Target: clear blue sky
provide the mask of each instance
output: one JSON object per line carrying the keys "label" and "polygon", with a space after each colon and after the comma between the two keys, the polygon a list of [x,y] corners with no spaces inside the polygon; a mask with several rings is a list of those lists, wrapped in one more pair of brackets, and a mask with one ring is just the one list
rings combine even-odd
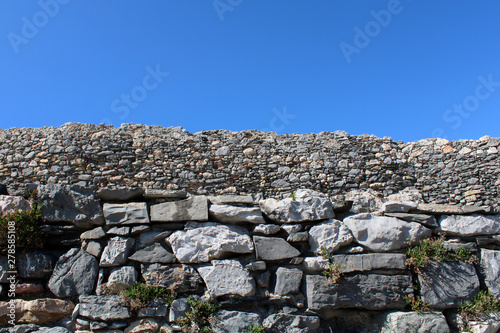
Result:
{"label": "clear blue sky", "polygon": [[248,129],[273,130],[279,133],[301,133],[342,130],[352,134],[372,134],[391,137],[396,140],[412,141],[430,137],[476,139],[484,135],[500,136],[500,1],[442,0],[361,1],[335,0],[220,0],[194,1],[172,0],[44,0],[36,1],[2,0],[0,4],[0,128],[55,126],[68,122],[119,124],[129,122],[166,126],[182,126],[191,132],[214,129],[241,130]]}

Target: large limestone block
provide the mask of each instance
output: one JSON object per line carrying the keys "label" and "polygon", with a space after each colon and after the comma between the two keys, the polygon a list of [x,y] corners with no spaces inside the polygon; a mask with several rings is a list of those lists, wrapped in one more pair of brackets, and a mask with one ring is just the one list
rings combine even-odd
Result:
{"label": "large limestone block", "polygon": [[369,254],[362,254],[348,255],[342,254],[333,256],[332,261],[339,264],[340,268],[343,273],[348,273],[357,271],[362,272],[373,270],[405,270],[407,267],[405,263],[407,257],[403,254],[393,253],[371,253]]}
{"label": "large limestone block", "polygon": [[29,210],[31,207],[31,203],[27,200],[20,196],[16,196],[0,195],[0,216],[3,216],[9,213],[16,211],[17,209],[24,210]]}
{"label": "large limestone block", "polygon": [[262,215],[260,208],[256,207],[242,207],[226,205],[212,205],[209,210],[210,216],[217,221],[225,223],[237,223],[246,222],[258,224],[266,223]]}
{"label": "large limestone block", "polygon": [[134,238],[127,238],[118,236],[110,239],[102,254],[100,262],[100,267],[110,267],[119,266],[127,262],[129,253],[132,251],[133,247],[135,241]]}
{"label": "large limestone block", "polygon": [[107,225],[115,225],[138,224],[147,224],[150,222],[146,203],[142,202],[133,202],[131,203],[105,203],[103,206],[103,212]]}
{"label": "large limestone block", "polygon": [[384,216],[377,216],[369,214],[357,214],[359,215],[350,216],[344,219],[344,223],[351,231],[356,241],[361,245],[372,251],[379,252],[383,252],[401,249],[410,245],[416,244],[422,239],[431,237],[432,231],[418,223],[403,221],[395,218]]}
{"label": "large limestone block", "polygon": [[407,304],[404,298],[405,295],[413,295],[412,279],[410,275],[390,275],[368,274],[360,274],[350,277],[342,277],[338,285],[330,285],[327,278],[321,275],[306,275],[306,297],[309,310],[318,310],[344,308],[361,308],[371,310],[396,309],[403,309]]}
{"label": "large limestone block", "polygon": [[252,205],[255,203],[254,198],[250,195],[220,195],[216,196],[212,196],[208,197],[209,201],[213,204],[222,205]]}
{"label": "large limestone block", "polygon": [[[15,320],[16,324],[24,324],[26,323],[35,324],[54,323],[66,316],[71,314],[75,306],[72,302],[63,300],[48,298],[39,298],[41,299],[31,300],[31,301],[19,299],[14,299]],[[0,302],[0,325],[6,325],[10,319],[7,315],[10,311],[9,306],[9,302]]]}
{"label": "large limestone block", "polygon": [[208,223],[207,224],[199,223],[195,228],[184,231],[177,231],[168,237],[168,241],[170,244],[178,261],[182,263],[199,263],[208,262],[213,259],[217,259],[227,253],[251,253],[254,247],[246,229],[236,226]]}
{"label": "large limestone block", "polygon": [[212,266],[199,267],[198,271],[205,282],[210,293],[216,297],[227,295],[238,295],[244,297],[254,296],[255,292],[255,282],[247,270],[245,270],[240,262],[236,260],[212,260]]}
{"label": "large limestone block", "polygon": [[124,301],[120,297],[114,296],[80,296],[79,299],[80,303],[79,314],[92,320],[113,321],[118,321],[127,319],[131,317],[129,310]]}
{"label": "large limestone block", "polygon": [[259,203],[263,213],[272,220],[277,222],[284,223],[330,219],[334,217],[333,206],[327,196],[321,193],[315,191],[301,189],[296,191],[293,197],[287,198],[279,201],[275,199],[271,198],[263,200]]}
{"label": "large limestone block", "polygon": [[256,254],[258,260],[277,260],[288,259],[296,257],[300,255],[300,251],[295,248],[282,238],[272,237],[252,236],[255,244]]}
{"label": "large limestone block", "polygon": [[72,297],[80,295],[89,294],[93,293],[98,272],[98,263],[96,258],[83,250],[80,250],[75,248],[70,250],[65,254],[60,257],[56,264],[48,284],[49,289],[58,297]]}
{"label": "large limestone block", "polygon": [[168,202],[158,204],[150,206],[151,220],[153,222],[170,222],[193,221],[208,221],[208,199],[204,196],[195,196],[185,200]]}
{"label": "large limestone block", "polygon": [[263,327],[267,330],[272,332],[293,333],[317,333],[320,326],[320,321],[319,317],[315,316],[297,315],[291,314],[279,313],[277,314],[273,314],[265,318],[263,322]]}
{"label": "large limestone block", "polygon": [[89,229],[97,225],[104,225],[104,219],[99,198],[97,198],[93,189],[74,185],[47,184],[38,186],[38,199],[43,204],[42,211],[42,216],[47,220],[53,222],[72,222],[76,226],[80,228]]}
{"label": "large limestone block", "polygon": [[497,297],[500,297],[500,251],[491,250],[487,249],[481,249],[481,257],[480,264],[485,283],[491,293]]}
{"label": "large limestone block", "polygon": [[475,214],[473,215],[442,215],[439,221],[441,230],[450,235],[456,235],[464,237],[470,236],[491,235],[500,234],[500,215],[488,216]]}
{"label": "large limestone block", "polygon": [[425,333],[449,333],[450,329],[443,314],[439,312],[425,312],[421,313],[413,312],[405,312],[397,311],[395,312],[389,312],[386,316],[380,333],[406,332]]}
{"label": "large limestone block", "polygon": [[214,332],[219,333],[229,333],[246,332],[249,326],[254,325],[261,325],[261,320],[260,315],[256,313],[237,311],[220,310],[215,313],[216,323],[215,327],[213,328]]}
{"label": "large limestone block", "polygon": [[181,265],[177,264],[169,265],[164,265],[156,263],[154,264],[141,264],[141,273],[146,283],[150,285],[170,288],[178,292],[186,292],[193,293],[200,292],[203,285],[203,281],[198,272],[192,267],[188,265]]}
{"label": "large limestone block", "polygon": [[333,219],[314,226],[309,231],[309,243],[311,250],[316,253],[321,253],[323,247],[328,253],[332,253],[336,251],[342,246],[349,245],[354,239],[350,231],[343,222]]}
{"label": "large limestone block", "polygon": [[463,301],[471,300],[479,291],[480,283],[473,264],[460,261],[450,262],[440,262],[438,263],[431,261],[425,267],[421,269],[422,273],[418,278],[420,286],[422,300],[429,303],[435,308],[446,308],[457,307]]}

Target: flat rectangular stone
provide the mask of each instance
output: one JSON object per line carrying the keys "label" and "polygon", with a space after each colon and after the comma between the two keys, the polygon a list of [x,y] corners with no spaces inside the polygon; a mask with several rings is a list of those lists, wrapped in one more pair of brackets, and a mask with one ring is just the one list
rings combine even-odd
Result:
{"label": "flat rectangular stone", "polygon": [[345,273],[359,271],[361,272],[379,269],[400,270],[408,269],[405,264],[406,258],[405,254],[389,253],[372,253],[370,254],[346,255],[334,255],[331,261],[338,263],[342,272]]}
{"label": "flat rectangular stone", "polygon": [[170,199],[184,199],[187,197],[187,193],[185,191],[179,190],[154,189],[148,189],[148,188],[144,190],[144,197],[147,199],[163,199],[161,198]]}
{"label": "flat rectangular stone", "polygon": [[208,199],[204,196],[196,196],[185,200],[168,202],[157,204],[151,206],[151,221],[156,222],[169,222],[192,221],[208,221]]}
{"label": "flat rectangular stone", "polygon": [[473,213],[482,214],[488,214],[493,212],[492,207],[486,206],[475,206],[467,205],[463,206],[459,205],[439,204],[426,204],[420,203],[417,207],[417,211],[424,213],[437,214],[449,214],[453,215],[466,214],[475,214]]}
{"label": "flat rectangular stone", "polygon": [[103,211],[107,226],[108,225],[138,224],[146,224],[150,222],[146,203],[142,202],[134,202],[132,203],[117,204],[109,203],[105,203],[103,206]]}
{"label": "flat rectangular stone", "polygon": [[321,275],[306,275],[306,296],[308,309],[314,311],[329,309],[348,308],[359,308],[371,310],[396,309],[404,309],[407,303],[404,297],[406,295],[413,296],[412,280],[410,275],[389,275],[367,274],[360,274],[350,277],[341,277],[339,284],[333,285],[329,284],[327,278]]}
{"label": "flat rectangular stone", "polygon": [[208,198],[211,203],[214,204],[240,205],[242,204],[245,205],[251,205],[255,204],[255,202],[252,196],[248,195],[220,195],[218,196],[211,196]]}

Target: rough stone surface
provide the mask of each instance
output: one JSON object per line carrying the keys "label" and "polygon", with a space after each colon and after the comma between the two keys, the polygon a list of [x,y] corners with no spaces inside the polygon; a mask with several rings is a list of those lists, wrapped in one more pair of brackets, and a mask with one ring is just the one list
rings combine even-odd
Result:
{"label": "rough stone surface", "polygon": [[105,233],[108,235],[125,236],[129,236],[130,234],[131,227],[112,227]]}
{"label": "rough stone surface", "polygon": [[106,236],[106,233],[102,227],[98,227],[91,230],[89,230],[85,232],[80,235],[80,239],[85,240],[100,239]]}
{"label": "rough stone surface", "polygon": [[473,265],[462,261],[448,262],[442,262],[438,263],[431,261],[425,267],[421,269],[423,274],[419,275],[419,282],[421,289],[421,294],[422,300],[429,303],[435,308],[446,308],[455,307],[459,305],[461,301],[468,301],[479,292],[479,280]]}
{"label": "rough stone surface", "polygon": [[339,285],[330,285],[326,277],[319,275],[306,275],[306,295],[308,308],[311,310],[317,310],[341,308],[359,308],[372,310],[395,309],[403,309],[407,304],[403,296],[413,294],[411,275],[399,275],[359,274],[358,275],[341,277]]}
{"label": "rough stone surface", "polygon": [[217,221],[227,223],[233,223],[246,222],[258,224],[263,224],[265,222],[260,209],[257,207],[242,207],[226,205],[219,204],[210,206],[209,213],[211,217]]}
{"label": "rough stone surface", "polygon": [[299,269],[295,268],[291,269],[283,267],[279,267],[276,272],[276,279],[275,294],[279,295],[283,295],[292,294],[299,292],[299,290],[302,279],[303,272]]}
{"label": "rough stone surface", "polygon": [[330,219],[334,217],[333,206],[328,197],[321,193],[315,191],[300,189],[295,192],[293,196],[279,201],[272,198],[263,200],[259,203],[263,213],[272,220],[277,222],[284,223]]}
{"label": "rough stone surface", "polygon": [[0,195],[0,216],[3,216],[9,213],[13,212],[17,209],[24,210],[29,210],[31,207],[31,203],[27,200],[20,196],[16,196]]}
{"label": "rough stone surface", "polygon": [[[0,256],[0,283],[6,283],[8,282],[7,277],[8,279],[9,275],[7,272],[9,269],[7,256]],[[0,294],[1,296],[1,292]]]}
{"label": "rough stone surface", "polygon": [[103,249],[101,244],[99,242],[93,241],[86,241],[82,243],[82,248],[87,252],[97,258],[99,258],[101,254]]}
{"label": "rough stone surface", "polygon": [[313,226],[309,231],[309,243],[311,251],[317,253],[321,253],[323,247],[329,254],[335,252],[342,246],[349,245],[354,239],[350,231],[343,222],[336,220],[329,220],[329,221]]}
{"label": "rough stone surface", "polygon": [[345,196],[345,200],[348,202],[352,202],[352,207],[351,205],[350,211],[354,213],[369,213],[381,210],[383,203],[382,198],[381,200],[380,195],[373,191],[369,190],[354,190],[349,192]]}
{"label": "rough stone surface", "polygon": [[[28,300],[16,299],[14,301],[14,305],[16,317],[16,324],[38,324],[53,323],[66,316],[72,313],[74,306],[72,302],[63,300],[48,298],[42,298],[29,301]],[[9,302],[0,302],[0,325],[4,325],[7,324],[9,309],[8,310]]]}
{"label": "rough stone surface", "polygon": [[179,190],[171,190],[146,188],[144,191],[144,197],[148,199],[184,199],[187,197],[187,193],[185,191]]}
{"label": "rough stone surface", "polygon": [[102,267],[112,267],[121,265],[126,263],[128,259],[129,254],[133,248],[134,242],[135,240],[132,238],[127,238],[118,236],[110,239],[102,254],[101,259],[99,265]]}
{"label": "rough stone surface", "polygon": [[302,232],[299,232],[291,234],[287,237],[287,242],[295,243],[300,242],[308,242],[309,238],[309,233],[306,231]]}
{"label": "rough stone surface", "polygon": [[388,202],[383,203],[381,210],[386,213],[407,213],[411,210],[417,208],[417,203],[410,201],[386,201]]}
{"label": "rough stone surface", "polygon": [[296,257],[300,255],[300,251],[281,238],[275,237],[271,237],[253,236],[253,240],[255,244],[255,249],[256,255],[258,260],[277,260],[288,259]]}
{"label": "rough stone surface", "polygon": [[378,252],[382,252],[400,249],[419,242],[421,239],[428,238],[432,235],[432,231],[418,223],[406,222],[395,218],[383,216],[377,216],[369,214],[360,214],[348,217],[342,222],[350,229],[355,240],[361,245],[372,251]]}
{"label": "rough stone surface", "polygon": [[175,322],[182,317],[183,317],[190,307],[187,301],[187,298],[178,298],[173,301],[169,311],[169,321],[171,322]]}
{"label": "rough stone surface", "polygon": [[466,206],[455,205],[443,204],[427,204],[421,203],[416,207],[419,212],[435,214],[446,214],[450,215],[459,214],[472,214],[491,213],[491,209],[488,207],[482,207],[466,205]]}
{"label": "rough stone surface", "polygon": [[395,253],[371,253],[373,254],[337,255],[333,255],[332,261],[339,264],[343,273],[348,273],[357,271],[362,272],[379,269],[386,270],[405,270],[407,267],[405,263],[407,255]]}
{"label": "rough stone surface", "polygon": [[48,284],[49,289],[58,297],[72,297],[87,294],[91,294],[94,289],[97,275],[98,273],[98,263],[96,258],[83,250],[76,249],[72,249],[60,257],[56,264]]}
{"label": "rough stone surface", "polygon": [[142,196],[144,191],[141,188],[135,187],[108,188],[102,188],[97,191],[97,195],[104,201],[125,201],[137,198]]}
{"label": "rough stone surface", "polygon": [[450,235],[467,236],[493,235],[500,234],[500,215],[490,216],[486,216],[474,214],[475,215],[445,215],[441,216],[439,222],[441,230]]}
{"label": "rough stone surface", "polygon": [[180,201],[166,202],[150,206],[151,221],[156,222],[169,222],[192,221],[208,221],[208,199],[204,196],[196,196],[185,200]]}
{"label": "rough stone surface", "polygon": [[491,250],[485,249],[481,249],[480,254],[481,259],[480,261],[481,273],[483,274],[485,283],[491,293],[497,297],[500,297],[500,251]]}
{"label": "rough stone surface", "polygon": [[215,313],[215,317],[217,322],[216,326],[214,328],[214,332],[219,333],[232,333],[245,332],[249,326],[254,325],[261,325],[261,320],[260,315],[256,313],[236,311],[219,310]]}
{"label": "rough stone surface", "polygon": [[138,224],[147,224],[150,222],[146,203],[142,202],[132,202],[130,203],[105,203],[103,206],[103,212],[107,225],[115,225]]}
{"label": "rough stone surface", "polygon": [[143,263],[172,263],[176,261],[175,256],[170,252],[165,249],[160,243],[155,243],[151,245],[136,252],[129,257],[129,260],[137,261]]}
{"label": "rough stone surface", "polygon": [[159,330],[159,325],[155,320],[149,319],[141,319],[130,323],[130,324],[124,331],[124,333],[157,333]]}
{"label": "rough stone surface", "polygon": [[199,263],[208,262],[213,259],[217,259],[227,253],[251,253],[254,247],[246,229],[236,226],[225,225],[210,223],[206,224],[200,223],[196,228],[185,231],[178,231],[173,233],[168,240],[177,259],[182,263]]}
{"label": "rough stone surface", "polygon": [[304,271],[309,272],[315,272],[324,271],[328,269],[329,267],[329,263],[330,263],[328,259],[324,257],[306,257],[303,262],[302,264]]}
{"label": "rough stone surface", "polygon": [[255,233],[260,233],[266,235],[272,235],[278,233],[281,229],[279,225],[271,224],[260,224],[256,226],[253,231]]}
{"label": "rough stone surface", "polygon": [[209,201],[213,204],[222,205],[253,205],[255,202],[252,196],[248,195],[220,195],[216,196],[212,196],[208,197]]}
{"label": "rough stone surface", "polygon": [[172,231],[148,231],[150,232],[145,232],[141,234],[140,234],[138,238],[136,238],[136,248],[139,249],[144,248],[148,246],[164,240],[167,237],[172,234]]}
{"label": "rough stone surface", "polygon": [[449,333],[450,329],[443,314],[439,312],[428,313],[428,312],[421,313],[413,312],[396,312],[388,313],[382,326],[381,333],[404,332],[429,333]]}
{"label": "rough stone surface", "polygon": [[42,204],[42,215],[46,220],[56,222],[62,221],[69,222],[73,222],[76,227],[89,229],[95,226],[104,224],[104,220],[100,201],[96,198],[95,193],[91,188],[83,187],[76,185],[66,185],[48,184],[38,186],[38,199]]}
{"label": "rough stone surface", "polygon": [[425,226],[433,228],[438,226],[436,219],[433,215],[426,214],[404,213],[386,213],[383,215],[393,217],[409,222],[416,222],[421,224]]}
{"label": "rough stone surface", "polygon": [[165,265],[154,263],[156,264],[141,264],[141,273],[146,283],[151,285],[171,288],[178,292],[199,292],[203,286],[203,281],[199,274],[192,266],[175,264],[173,265]]}
{"label": "rough stone surface", "polygon": [[114,282],[116,281],[125,283],[129,285],[133,285],[137,281],[138,273],[134,266],[123,266],[121,267],[111,269],[110,274],[108,278],[108,282]]}
{"label": "rough stone surface", "polygon": [[17,260],[19,275],[23,278],[42,278],[50,275],[55,267],[56,259],[53,254],[49,253],[46,251],[38,251],[34,252],[22,253],[17,256]]}
{"label": "rough stone surface", "polygon": [[244,297],[253,296],[255,293],[255,281],[246,270],[245,270],[240,262],[236,260],[212,260],[212,266],[199,267],[198,271],[205,283],[210,293],[217,297],[227,295],[238,295]]}
{"label": "rough stone surface", "polygon": [[123,300],[116,296],[80,296],[79,299],[80,303],[79,314],[84,317],[94,320],[111,321],[115,321],[127,319],[131,317],[131,315]]}
{"label": "rough stone surface", "polygon": [[147,305],[139,309],[137,313],[137,316],[141,318],[148,317],[163,317],[167,316],[168,311],[168,307],[164,299],[155,299],[151,301],[147,304]]}
{"label": "rough stone surface", "polygon": [[320,325],[320,319],[315,316],[311,316],[288,314],[280,313],[271,315],[265,318],[263,322],[263,327],[272,332],[295,333],[313,333],[318,332]]}

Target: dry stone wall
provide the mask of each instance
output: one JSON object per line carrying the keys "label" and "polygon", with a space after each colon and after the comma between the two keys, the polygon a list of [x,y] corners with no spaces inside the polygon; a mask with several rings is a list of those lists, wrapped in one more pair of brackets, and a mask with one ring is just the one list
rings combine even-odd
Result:
{"label": "dry stone wall", "polygon": [[468,140],[449,141],[441,139],[428,139],[406,143],[367,135],[351,136],[344,132],[323,132],[316,134],[294,134],[280,135],[252,130],[237,132],[218,130],[192,134],[180,128],[126,124],[118,128],[70,123],[60,127],[27,128],[0,130],[0,182],[7,184],[12,191],[20,184],[35,183],[82,184],[86,186],[101,187],[118,185],[157,189],[181,189],[198,195],[231,193],[246,194],[261,194],[265,197],[280,197],[284,193],[300,188],[314,189],[330,196],[342,196],[351,191],[371,189],[380,198],[410,187],[417,188],[427,203],[471,205],[479,206],[488,205],[500,213],[500,163],[499,152],[500,138],[484,137],[476,141]]}
{"label": "dry stone wall", "polygon": [[[456,313],[460,302],[471,300],[480,290],[488,289],[495,297],[500,297],[500,216],[485,206],[429,204],[424,201],[422,193],[415,189],[402,191],[381,199],[370,192],[359,193],[350,200],[332,201],[329,195],[308,189],[298,189],[284,199],[249,195],[199,195],[180,190],[131,187],[103,187],[98,190],[78,185],[38,184],[27,187],[37,191],[37,200],[43,204],[41,229],[46,235],[44,249],[17,253],[17,284],[14,297],[8,296],[10,291],[8,258],[0,255],[0,326],[0,332],[163,332],[188,331],[179,321],[190,309],[187,298],[216,301],[220,307],[208,321],[213,332],[248,332],[252,324],[270,332],[453,332],[459,330],[461,317]],[[478,260],[431,261],[418,273],[407,265],[406,249],[432,237],[437,237],[441,232],[446,251],[469,250]],[[121,296],[121,292],[137,282],[176,290],[177,296],[170,306],[158,298],[135,309]],[[19,206],[30,207],[22,197],[0,195],[0,214],[4,215]],[[494,332],[500,328],[500,319],[491,317],[480,324],[470,322],[470,326],[482,332]],[[413,312],[405,298],[419,299],[429,304],[429,309],[421,313]],[[11,312],[15,314],[15,328],[8,325]]]}

